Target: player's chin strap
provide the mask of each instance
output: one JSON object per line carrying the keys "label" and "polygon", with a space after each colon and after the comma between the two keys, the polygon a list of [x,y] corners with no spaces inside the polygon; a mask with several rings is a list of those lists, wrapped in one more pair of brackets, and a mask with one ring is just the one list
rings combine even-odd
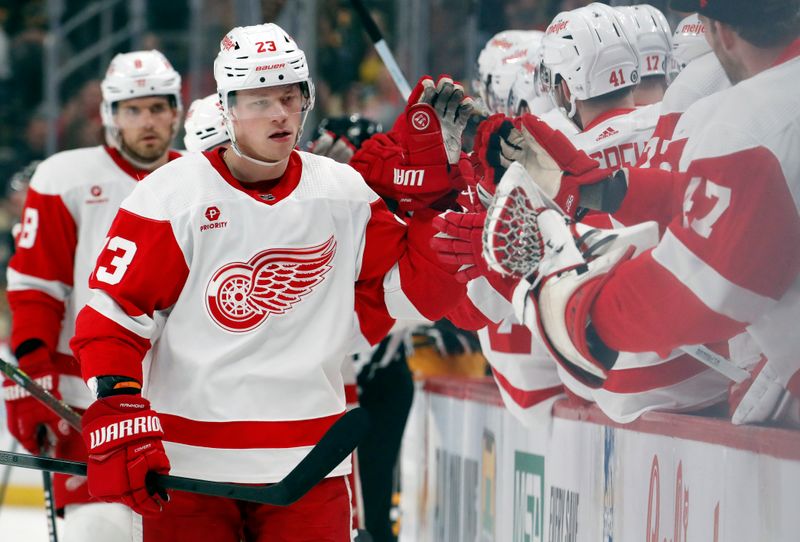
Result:
{"label": "player's chin strap", "polygon": [[[230,146],[237,156],[257,165],[270,168],[282,166],[289,162],[290,155],[280,160],[273,161],[267,160],[260,160],[244,153],[239,147],[232,120],[225,117],[225,122],[226,128],[230,137],[231,144]],[[303,134],[303,127],[307,118],[309,110],[304,110],[300,125],[294,145],[295,147]]]}
{"label": "player's chin strap", "polygon": [[231,148],[236,154],[238,156],[252,163],[263,167],[267,167],[271,168],[284,165],[288,162],[289,156],[286,157],[280,160],[274,161],[260,160],[247,155],[239,147],[238,143],[233,137],[231,140]]}

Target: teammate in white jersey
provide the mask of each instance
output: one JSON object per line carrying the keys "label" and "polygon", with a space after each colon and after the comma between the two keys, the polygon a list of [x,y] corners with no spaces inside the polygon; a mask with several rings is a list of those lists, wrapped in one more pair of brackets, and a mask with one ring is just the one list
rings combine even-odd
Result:
{"label": "teammate in white jersey", "polygon": [[[15,254],[8,268],[8,298],[12,313],[11,347],[24,370],[32,377],[50,383],[49,389],[75,409],[83,410],[94,400],[80,376],[80,369],[69,348],[78,312],[90,299],[88,280],[94,261],[103,248],[107,231],[121,203],[147,174],[180,155],[169,148],[180,122],[181,110],[180,91],[182,79],[160,52],[152,50],[117,55],[112,61],[101,85],[103,97],[101,113],[106,132],[107,145],[58,153],[40,164],[30,185]],[[130,511],[118,504],[100,503],[88,493],[84,477],[54,476],[55,502],[58,509],[66,508],[65,540],[86,540],[89,532],[99,540],[122,540],[130,526]],[[9,428],[30,452],[40,448],[35,438],[37,427],[43,424],[51,428],[56,457],[86,461],[86,451],[79,433],[71,430],[34,399],[29,397],[7,402]]]}
{"label": "teammate in white jersey", "polygon": [[678,143],[673,144],[676,127],[683,113],[694,103],[702,98],[730,87],[730,83],[720,63],[707,41],[705,35],[706,27],[699,19],[698,14],[692,14],[681,21],[677,26],[673,37],[672,66],[670,77],[672,81],[661,102],[660,116],[652,137],[646,146],[638,166],[643,167],[659,167],[668,168],[681,153],[687,137],[686,130],[682,129],[682,135],[677,139]]}
{"label": "teammate in white jersey", "polygon": [[621,20],[629,34],[634,38],[636,49],[639,55],[640,75],[640,83],[633,89],[635,106],[655,104],[661,101],[667,88],[667,76],[672,46],[671,31],[666,18],[660,10],[648,4],[641,4],[633,6],[623,6],[615,8],[622,14]]}
{"label": "teammate in white jersey", "polygon": [[[89,282],[95,295],[79,315],[72,345],[85,378],[98,396],[83,416],[83,435],[89,449],[88,482],[91,493],[110,501],[123,502],[142,515],[142,539],[146,541],[350,540],[349,460],[342,463],[297,503],[282,509],[175,491],[168,502],[148,491],[144,478],[152,471],[225,482],[260,484],[278,482],[296,466],[346,408],[341,365],[346,356],[382,339],[398,317],[439,319],[464,291],[452,277],[457,267],[440,265],[429,246],[435,212],[421,207],[406,222],[395,216],[352,168],[324,157],[294,150],[305,119],[315,100],[305,54],[287,33],[274,23],[234,28],[222,39],[214,71],[231,146],[202,153],[190,153],[153,173],[123,202]],[[429,122],[408,128],[422,132],[435,124],[433,107],[421,103],[409,113]],[[146,418],[150,423],[137,432],[114,435],[112,428]]]}
{"label": "teammate in white jersey", "polygon": [[185,148],[189,151],[206,151],[221,145],[227,145],[230,141],[225,124],[218,95],[215,93],[192,102],[187,112],[184,124],[185,133],[184,138]]}
{"label": "teammate in white jersey", "polygon": [[[734,86],[693,104],[680,121],[694,124],[680,157],[667,172],[651,168],[631,171],[628,176],[629,188],[621,205],[642,211],[639,219],[656,218],[667,229],[657,246],[631,259],[631,253],[621,249],[577,268],[554,265],[535,292],[541,326],[560,361],[596,385],[607,378],[620,350],[667,352],[679,346],[730,339],[745,330],[765,356],[733,416],[734,424],[770,420],[786,404],[788,395],[800,396],[800,366],[796,360],[797,336],[793,329],[800,310],[800,216],[797,199],[800,168],[795,151],[798,138],[800,100],[790,83],[800,74],[800,1],[778,0],[756,3],[739,0],[672,0],[674,8],[699,11],[711,45]],[[548,189],[560,192],[581,181],[558,175]],[[555,239],[555,229],[544,234],[547,245],[568,247]],[[640,205],[646,199],[661,203],[662,214],[651,214],[656,205]],[[557,161],[564,165],[565,149],[559,149]],[[533,305],[527,305],[526,316],[534,317]]]}

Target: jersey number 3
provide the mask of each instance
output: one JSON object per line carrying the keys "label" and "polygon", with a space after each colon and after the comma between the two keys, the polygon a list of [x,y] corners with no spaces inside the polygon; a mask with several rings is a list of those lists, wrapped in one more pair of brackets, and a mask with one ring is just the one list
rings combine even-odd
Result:
{"label": "jersey number 3", "polygon": [[98,266],[96,272],[96,278],[101,281],[111,285],[115,285],[119,283],[130,265],[137,250],[136,243],[118,236],[115,236],[107,242],[106,249],[116,253],[108,266]]}

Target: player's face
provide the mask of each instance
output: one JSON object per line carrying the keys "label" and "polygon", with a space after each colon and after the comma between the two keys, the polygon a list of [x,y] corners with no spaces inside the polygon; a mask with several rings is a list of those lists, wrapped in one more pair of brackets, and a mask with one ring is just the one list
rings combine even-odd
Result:
{"label": "player's face", "polygon": [[238,145],[244,154],[267,161],[279,161],[288,157],[296,144],[301,124],[305,102],[299,84],[260,88],[238,91],[229,106]]}
{"label": "player's face", "polygon": [[115,118],[121,134],[121,142],[124,150],[134,158],[143,162],[152,162],[164,156],[168,151],[173,135],[173,127],[177,117],[177,112],[175,108],[171,107],[169,98],[161,96],[155,96],[125,100],[118,103]]}

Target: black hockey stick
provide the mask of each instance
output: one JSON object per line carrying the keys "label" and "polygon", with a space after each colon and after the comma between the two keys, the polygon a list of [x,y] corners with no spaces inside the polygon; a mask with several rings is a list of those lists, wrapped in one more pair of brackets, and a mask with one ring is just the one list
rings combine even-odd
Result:
{"label": "black hockey stick", "polygon": [[[348,412],[333,424],[307,456],[281,481],[269,486],[246,486],[171,476],[152,473],[148,483],[158,488],[172,489],[214,496],[226,497],[266,504],[285,506],[298,500],[337,466],[354,450],[366,432],[369,424],[367,412],[357,408]],[[75,429],[81,431],[80,415],[35,382],[25,372],[0,358],[0,370],[38,399]],[[86,463],[6,452],[0,452],[0,464],[86,476]]]}
{"label": "black hockey stick", "polygon": [[404,100],[407,100],[411,92],[410,86],[397,63],[395,58],[388,46],[381,32],[362,0],[351,0],[351,4],[361,20],[367,33],[372,41],[376,51],[385,65],[396,86],[400,92]]}
{"label": "black hockey stick", "polygon": [[[307,455],[284,479],[275,484],[255,486],[216,482],[152,473],[148,475],[148,484],[152,484],[154,488],[170,489],[279,506],[287,506],[295,502],[321,481],[337,466],[345,460],[355,448],[367,430],[368,424],[368,414],[359,407],[346,413],[334,423]],[[87,468],[85,463],[24,454],[0,451],[0,464],[81,476],[86,476]]]}
{"label": "black hockey stick", "polygon": [[65,421],[75,430],[81,431],[81,419],[80,415],[64,402],[54,396],[28,376],[27,374],[16,366],[4,360],[0,359],[0,370],[16,383]]}

